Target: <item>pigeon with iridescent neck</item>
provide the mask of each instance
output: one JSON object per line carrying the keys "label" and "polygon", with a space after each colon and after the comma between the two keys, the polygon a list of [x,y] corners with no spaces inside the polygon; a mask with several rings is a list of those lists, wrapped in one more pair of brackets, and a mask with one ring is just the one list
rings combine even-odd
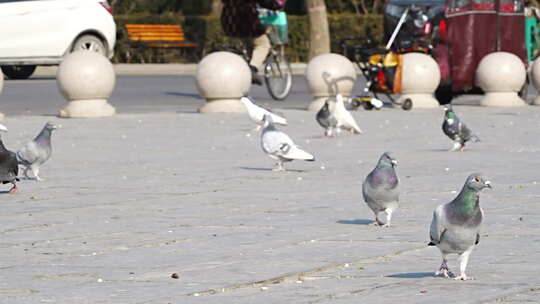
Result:
{"label": "pigeon with iridescent neck", "polygon": [[480,237],[480,230],[483,218],[483,211],[480,206],[479,201],[479,194],[482,189],[492,187],[489,181],[479,173],[473,173],[467,179],[460,193],[449,203],[437,207],[434,212],[430,228],[430,241],[429,246],[437,246],[442,255],[442,263],[439,269],[435,273],[435,275],[442,275],[449,278],[452,274],[447,266],[447,256],[450,254],[458,254],[460,263],[460,276],[454,278],[460,280],[466,280],[473,279],[465,274],[469,256],[475,246],[479,243]]}
{"label": "pigeon with iridescent neck", "polygon": [[319,124],[319,125],[325,129],[325,136],[330,137],[335,135],[335,131],[337,127],[337,121],[336,119],[331,112],[330,107],[330,102],[328,99],[323,106],[318,112],[316,115],[316,119]]}
{"label": "pigeon with iridescent neck", "polygon": [[458,117],[455,113],[450,105],[445,107],[445,115],[442,127],[443,132],[451,139],[454,141],[454,146],[448,151],[463,151],[465,146],[466,142],[472,139],[476,142],[479,142],[480,140]]}
{"label": "pigeon with iridescent neck", "polygon": [[50,157],[52,153],[51,138],[53,130],[57,129],[57,126],[51,122],[47,122],[41,131],[34,140],[31,141],[17,151],[17,157],[19,161],[19,164],[25,167],[24,174],[29,179],[28,170],[31,170],[36,180],[42,180],[39,175],[40,166],[44,164]]}
{"label": "pigeon with iridescent neck", "polygon": [[[18,174],[18,163],[17,158],[15,153],[7,149],[4,145],[2,140],[0,138],[0,182],[3,184],[11,183],[13,185],[9,192],[10,193],[15,193],[18,188],[17,187],[16,182],[19,181]],[[5,126],[0,124],[0,131],[7,132],[8,130]]]}
{"label": "pigeon with iridescent neck", "polygon": [[[374,213],[375,217],[373,224],[378,226],[389,227],[391,222],[392,214],[398,207],[399,195],[399,181],[395,169],[397,161],[390,152],[384,152],[380,158],[375,168],[368,174],[363,183],[362,190],[364,199],[366,203]],[[386,212],[386,223],[382,222],[377,215],[382,212]]]}

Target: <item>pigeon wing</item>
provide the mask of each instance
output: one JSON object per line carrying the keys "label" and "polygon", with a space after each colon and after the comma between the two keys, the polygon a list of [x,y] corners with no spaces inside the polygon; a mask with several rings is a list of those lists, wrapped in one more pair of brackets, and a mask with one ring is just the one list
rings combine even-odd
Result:
{"label": "pigeon wing", "polygon": [[18,163],[17,159],[16,154],[10,151],[5,151],[0,158],[0,176],[1,182],[10,182],[16,179],[18,174]]}
{"label": "pigeon wing", "polygon": [[435,245],[440,243],[441,238],[444,233],[446,229],[445,225],[444,212],[444,205],[439,205],[435,210],[433,214],[433,217],[430,228],[430,237],[431,243],[435,244]]}
{"label": "pigeon wing", "polygon": [[38,160],[39,157],[38,148],[35,142],[31,141],[17,151],[17,155],[16,155],[21,164],[26,165],[30,165],[34,163]]}

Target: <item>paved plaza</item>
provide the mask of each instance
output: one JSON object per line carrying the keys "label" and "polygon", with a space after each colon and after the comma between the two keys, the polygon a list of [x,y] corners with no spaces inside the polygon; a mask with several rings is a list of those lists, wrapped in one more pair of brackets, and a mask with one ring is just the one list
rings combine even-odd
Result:
{"label": "paved plaza", "polygon": [[[315,120],[314,113],[286,108],[280,110],[289,119],[289,126],[280,128],[316,157],[316,162],[287,162],[288,172],[272,172],[274,162],[260,149],[259,136],[250,120],[243,114],[204,115],[186,111],[168,112],[124,113],[105,119],[60,119],[50,115],[9,115],[3,122],[10,131],[1,137],[8,148],[15,150],[36,135],[48,119],[63,126],[53,136],[53,156],[40,172],[43,182],[22,180],[17,194],[1,193],[0,303],[506,303],[540,303],[539,261],[540,257],[540,107],[487,108],[455,105],[456,112],[483,141],[469,144],[465,152],[447,153],[453,143],[441,133],[443,109],[405,111],[387,108],[371,112],[360,110],[352,113],[365,134],[355,136],[346,134],[328,140]],[[476,280],[463,282],[432,276],[442,261],[438,249],[426,245],[433,208],[454,198],[469,174],[478,170],[491,180],[494,189],[483,190],[480,201],[486,215],[479,244],[472,254],[467,271]],[[368,225],[372,218],[371,210],[362,202],[361,182],[374,166],[382,151],[393,151],[399,162],[397,170],[402,190],[399,209],[394,213],[392,228],[379,228]],[[450,257],[449,267],[457,273],[456,255]],[[180,105],[185,97],[177,96]]]}

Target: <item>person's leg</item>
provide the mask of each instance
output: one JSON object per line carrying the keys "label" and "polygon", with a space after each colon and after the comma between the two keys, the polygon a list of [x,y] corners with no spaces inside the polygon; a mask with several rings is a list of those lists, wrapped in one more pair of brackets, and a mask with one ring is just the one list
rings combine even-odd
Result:
{"label": "person's leg", "polygon": [[258,70],[261,68],[271,48],[271,44],[269,39],[266,34],[260,36],[253,39],[253,50],[250,65],[254,67]]}

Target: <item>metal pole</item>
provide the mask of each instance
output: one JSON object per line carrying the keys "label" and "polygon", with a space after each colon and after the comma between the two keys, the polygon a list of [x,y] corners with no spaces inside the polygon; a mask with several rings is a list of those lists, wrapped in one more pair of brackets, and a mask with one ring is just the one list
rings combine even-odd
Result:
{"label": "metal pole", "polygon": [[409,8],[407,7],[401,17],[395,29],[386,46],[386,49],[389,50],[395,39],[406,18],[408,14]]}

